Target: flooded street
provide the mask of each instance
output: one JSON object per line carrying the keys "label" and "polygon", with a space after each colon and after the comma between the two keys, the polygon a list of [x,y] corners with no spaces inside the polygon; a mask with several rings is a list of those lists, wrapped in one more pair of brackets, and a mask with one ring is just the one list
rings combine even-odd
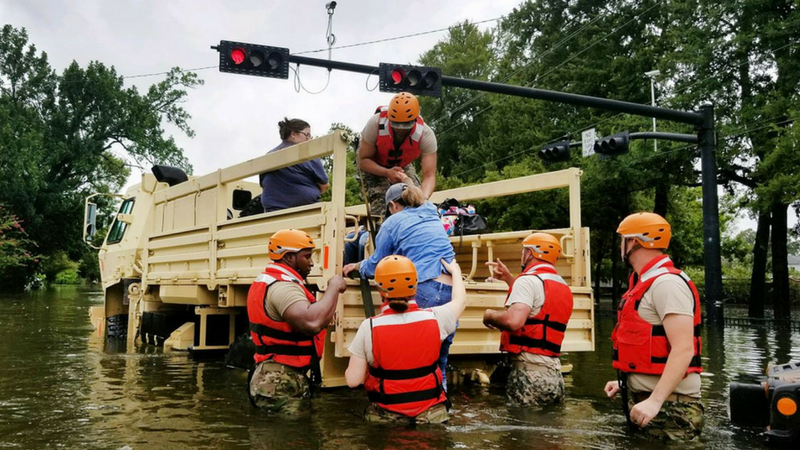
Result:
{"label": "flooded street", "polygon": [[[216,449],[244,448],[289,450],[293,449],[442,448],[473,449],[591,449],[675,448],[640,439],[626,431],[619,403],[607,400],[601,389],[614,375],[609,360],[612,319],[604,317],[597,319],[597,352],[565,355],[564,360],[574,365],[574,372],[567,377],[567,403],[544,409],[518,409],[505,406],[503,387],[466,387],[452,391],[453,410],[448,425],[395,428],[368,425],[359,417],[367,401],[363,391],[344,388],[324,391],[314,402],[312,413],[302,421],[273,418],[252,408],[245,394],[246,372],[225,367],[221,360],[195,361],[184,353],[164,353],[152,346],[129,354],[96,335],[87,318],[89,306],[102,303],[102,291],[88,288],[61,288],[19,295],[0,294],[3,313],[0,317],[0,448],[174,449],[179,448]],[[732,428],[727,418],[727,385],[741,374],[761,375],[767,364],[800,359],[800,334],[731,326],[721,331],[705,332],[703,392],[707,423],[701,440],[682,448],[742,449],[767,448],[758,435]]]}

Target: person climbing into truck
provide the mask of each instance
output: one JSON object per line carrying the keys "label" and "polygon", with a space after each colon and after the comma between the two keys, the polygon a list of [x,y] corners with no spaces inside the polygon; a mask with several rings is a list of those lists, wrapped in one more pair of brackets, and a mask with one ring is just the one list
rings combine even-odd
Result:
{"label": "person climbing into truck", "polygon": [[437,141],[434,131],[425,123],[420,115],[419,101],[413,94],[402,92],[394,96],[388,106],[380,107],[368,121],[361,133],[357,156],[359,168],[364,172],[364,182],[371,208],[371,214],[381,216],[385,214],[384,196],[390,186],[410,178],[415,185],[420,186],[420,182],[413,164],[415,160],[421,157],[422,180],[421,187],[424,198],[429,198],[435,189],[437,162]]}
{"label": "person climbing into truck", "polygon": [[612,334],[613,352],[613,367],[618,370],[618,380],[607,382],[604,391],[612,400],[618,392],[622,394],[622,406],[629,425],[647,435],[664,440],[690,440],[700,435],[704,421],[704,408],[701,402],[701,310],[698,292],[694,284],[685,273],[676,268],[664,251],[668,248],[671,237],[671,225],[658,214],[646,212],[629,215],[621,222],[617,230],[621,237],[621,258],[633,268],[627,291],[623,296],[618,308],[618,322]]}
{"label": "person climbing into truck", "polygon": [[543,405],[562,402],[565,394],[565,387],[559,357],[567,325],[573,309],[573,297],[569,286],[557,272],[554,266],[561,252],[559,240],[547,233],[533,233],[524,239],[521,259],[522,271],[515,279],[502,261],[488,262],[494,278],[506,282],[509,287],[505,305],[506,309],[502,311],[487,309],[484,314],[483,322],[487,327],[501,330],[500,350],[509,353],[511,366],[506,388],[507,399],[512,406]]}
{"label": "person climbing into truck", "polygon": [[365,418],[372,422],[441,423],[449,419],[446,394],[443,388],[443,374],[438,363],[440,345],[455,329],[457,320],[465,309],[466,292],[459,265],[454,259],[449,263],[444,260],[440,262],[453,276],[452,302],[428,309],[419,307],[416,301],[418,273],[411,259],[398,255],[390,255],[383,258],[375,268],[375,282],[383,301],[380,314],[362,322],[349,348],[351,355],[345,375],[347,384],[353,389],[364,383],[370,402],[365,411]]}
{"label": "person climbing into truck", "polygon": [[[385,195],[385,204],[390,215],[384,222],[377,235],[375,251],[369,258],[357,263],[349,264],[343,267],[343,273],[346,277],[352,270],[358,270],[362,278],[373,278],[377,265],[384,257],[394,254],[405,256],[413,262],[419,275],[419,285],[416,289],[416,302],[420,308],[430,308],[448,303],[451,299],[454,278],[447,270],[440,260],[451,261],[456,255],[439,218],[436,206],[425,199],[420,189],[412,184],[398,183],[391,186]],[[443,378],[443,387],[447,390],[447,378],[446,374],[449,349],[455,335],[454,331],[441,344],[439,363]]]}
{"label": "person climbing into truck", "polygon": [[321,382],[319,363],[323,351],[326,328],[332,319],[339,296],[347,288],[344,279],[337,275],[329,280],[326,291],[319,301],[303,284],[313,266],[312,253],[315,247],[313,239],[304,230],[284,229],[273,234],[268,243],[269,258],[273,261],[253,283],[248,291],[247,306],[251,336],[255,346],[255,366],[251,372],[248,384],[248,391],[252,404],[264,410],[290,415],[297,414],[306,408],[314,386]]}

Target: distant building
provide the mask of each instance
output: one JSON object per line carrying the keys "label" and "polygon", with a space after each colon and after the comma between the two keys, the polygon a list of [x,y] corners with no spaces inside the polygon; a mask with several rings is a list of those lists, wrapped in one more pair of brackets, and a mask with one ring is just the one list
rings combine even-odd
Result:
{"label": "distant building", "polygon": [[788,258],[788,266],[790,270],[793,269],[796,271],[800,271],[800,255],[789,255]]}

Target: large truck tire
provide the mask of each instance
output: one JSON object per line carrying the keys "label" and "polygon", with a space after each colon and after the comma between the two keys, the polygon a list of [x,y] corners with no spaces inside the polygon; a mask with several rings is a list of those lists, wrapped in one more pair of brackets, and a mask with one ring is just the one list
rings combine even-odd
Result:
{"label": "large truck tire", "polygon": [[128,318],[128,314],[121,314],[119,315],[107,317],[107,322],[106,335],[108,339],[127,339]]}
{"label": "large truck tire", "polygon": [[770,424],[770,415],[769,402],[764,387],[759,383],[744,383],[732,382],[729,387],[729,412],[731,422],[735,425],[743,427],[756,427],[763,428]]}

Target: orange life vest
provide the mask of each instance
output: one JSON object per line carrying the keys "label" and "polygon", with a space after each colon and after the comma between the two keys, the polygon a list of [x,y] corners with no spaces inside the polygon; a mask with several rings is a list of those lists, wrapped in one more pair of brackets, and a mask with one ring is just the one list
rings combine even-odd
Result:
{"label": "orange life vest", "polygon": [[325,328],[314,336],[310,337],[294,329],[286,322],[273,320],[267,315],[265,303],[269,286],[278,282],[291,282],[300,285],[310,303],[316,303],[316,297],[304,287],[301,275],[286,265],[273,263],[266,267],[263,273],[259,275],[249,289],[247,304],[250,331],[252,339],[256,347],[256,353],[254,357],[256,364],[271,358],[274,362],[301,369],[311,366],[313,360],[318,360],[322,354],[326,332]]}
{"label": "orange life vest", "polygon": [[415,417],[433,406],[447,401],[442,385],[442,375],[438,365],[438,361],[441,342],[438,321],[431,310],[418,308],[415,301],[410,301],[408,310],[402,313],[397,313],[384,304],[379,315],[369,319],[372,342],[373,364],[369,366],[369,371],[365,384],[369,399],[384,409],[411,417]]}
{"label": "orange life vest", "polygon": [[663,373],[671,348],[663,326],[654,326],[642,319],[637,313],[642,297],[658,277],[668,274],[679,275],[686,283],[693,294],[694,354],[686,373],[698,373],[702,371],[700,355],[702,350],[700,301],[696,287],[686,274],[675,267],[667,255],[652,259],[643,269],[640,277],[634,272],[630,278],[628,291],[624,294],[618,309],[618,322],[612,334],[613,350],[613,367],[623,372],[659,375]]}
{"label": "orange life vest", "polygon": [[[573,309],[573,297],[570,289],[566,282],[557,273],[553,265],[546,263],[535,263],[522,272],[517,278],[524,276],[535,276],[543,281],[545,301],[540,311],[534,316],[528,318],[522,328],[512,332],[506,331],[501,332],[501,343],[500,350],[516,354],[523,352],[548,356],[560,356],[561,348],[568,322]],[[513,284],[506,299],[507,303],[513,288]]]}
{"label": "orange life vest", "polygon": [[417,159],[420,155],[420,140],[422,136],[425,124],[421,116],[418,116],[413,127],[408,136],[402,143],[399,148],[395,148],[394,135],[394,131],[390,125],[390,121],[388,117],[388,107],[383,106],[376,112],[379,114],[378,123],[378,134],[376,144],[376,149],[374,160],[382,167],[389,168],[397,166],[403,167]]}

